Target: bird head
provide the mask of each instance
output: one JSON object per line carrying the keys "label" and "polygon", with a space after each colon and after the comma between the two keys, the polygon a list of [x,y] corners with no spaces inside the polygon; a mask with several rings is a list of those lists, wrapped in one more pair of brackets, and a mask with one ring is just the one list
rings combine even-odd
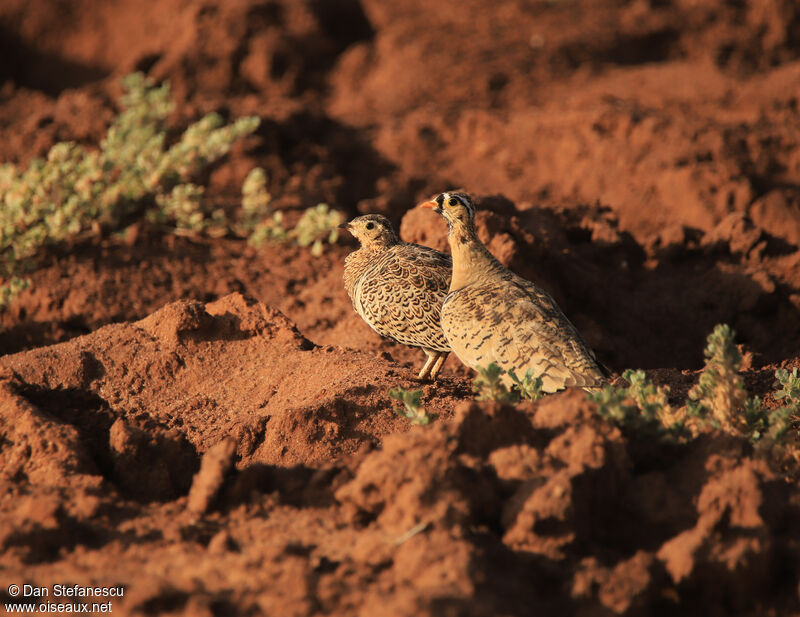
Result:
{"label": "bird head", "polygon": [[475,214],[475,205],[471,198],[468,194],[461,192],[445,192],[440,194],[434,199],[430,201],[421,203],[418,207],[432,209],[446,220],[450,228],[458,224],[468,227],[472,226]]}
{"label": "bird head", "polygon": [[340,228],[346,229],[364,246],[382,247],[396,244],[399,240],[389,220],[384,216],[377,214],[370,214],[357,217],[346,223],[339,225]]}

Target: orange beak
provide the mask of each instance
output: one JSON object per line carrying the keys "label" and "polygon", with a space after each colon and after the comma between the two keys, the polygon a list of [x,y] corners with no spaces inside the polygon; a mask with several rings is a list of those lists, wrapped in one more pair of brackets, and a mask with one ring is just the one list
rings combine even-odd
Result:
{"label": "orange beak", "polygon": [[427,209],[435,209],[439,207],[439,205],[436,201],[432,200],[431,201],[427,201],[419,204],[418,205],[417,207]]}

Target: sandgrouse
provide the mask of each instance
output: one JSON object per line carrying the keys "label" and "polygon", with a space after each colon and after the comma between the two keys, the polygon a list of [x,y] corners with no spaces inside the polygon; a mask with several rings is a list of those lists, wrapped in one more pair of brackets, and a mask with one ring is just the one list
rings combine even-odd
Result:
{"label": "sandgrouse", "polygon": [[344,281],[346,290],[357,313],[379,334],[409,346],[421,348],[428,357],[418,376],[422,380],[428,375],[434,380],[451,350],[440,325],[441,304],[448,292],[452,268],[450,257],[434,249],[400,241],[388,219],[382,215],[371,214],[358,217],[340,226],[349,230],[360,242],[360,248],[347,256],[344,265]]}
{"label": "sandgrouse", "polygon": [[[441,311],[441,325],[448,343],[459,359],[473,369],[484,368],[493,362],[506,371],[513,371],[521,379],[530,368],[534,377],[541,377],[543,391],[550,393],[571,386],[593,389],[603,386],[606,382],[603,369],[577,330],[547,293],[533,283],[518,276],[506,268],[494,257],[477,237],[474,222],[475,209],[472,199],[464,192],[441,193],[435,200],[423,203],[421,207],[432,208],[446,220],[449,230],[448,237],[453,263],[453,273],[449,291]],[[510,386],[510,378],[505,374],[504,378]]]}

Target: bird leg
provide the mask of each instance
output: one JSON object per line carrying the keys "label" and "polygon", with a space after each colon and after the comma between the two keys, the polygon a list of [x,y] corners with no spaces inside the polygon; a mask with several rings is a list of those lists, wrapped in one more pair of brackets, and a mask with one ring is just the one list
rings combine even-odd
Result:
{"label": "bird leg", "polygon": [[430,372],[430,367],[433,362],[436,358],[436,354],[425,351],[427,356],[427,360],[421,370],[418,376],[418,379],[422,380],[426,378]]}
{"label": "bird leg", "polygon": [[437,376],[445,361],[449,353],[437,353],[437,358],[430,372],[431,379],[436,380]]}

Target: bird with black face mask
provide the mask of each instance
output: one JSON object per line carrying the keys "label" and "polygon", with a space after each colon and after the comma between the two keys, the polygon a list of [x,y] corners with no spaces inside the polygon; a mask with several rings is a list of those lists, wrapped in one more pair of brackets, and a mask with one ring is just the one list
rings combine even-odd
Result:
{"label": "bird with black face mask", "polygon": [[346,290],[356,311],[368,325],[381,335],[406,345],[421,348],[428,358],[418,376],[421,380],[428,376],[435,380],[450,351],[440,325],[440,308],[449,288],[452,265],[450,257],[434,249],[400,241],[388,219],[381,215],[372,214],[358,217],[339,227],[345,228],[359,240],[361,247],[346,257],[344,267],[344,281]]}
{"label": "bird with black face mask", "polygon": [[[462,362],[473,369],[485,368],[493,362],[507,372],[512,371],[522,379],[530,369],[534,377],[541,377],[543,391],[550,393],[571,386],[592,390],[605,386],[607,373],[597,361],[593,352],[555,302],[543,289],[508,270],[494,257],[477,237],[474,221],[476,207],[468,194],[459,192],[440,193],[433,201],[422,203],[420,207],[432,209],[444,218],[449,228],[448,238],[453,264],[453,273],[449,290],[441,311],[442,330],[453,351]],[[506,373],[503,380],[510,386],[513,382]]]}

